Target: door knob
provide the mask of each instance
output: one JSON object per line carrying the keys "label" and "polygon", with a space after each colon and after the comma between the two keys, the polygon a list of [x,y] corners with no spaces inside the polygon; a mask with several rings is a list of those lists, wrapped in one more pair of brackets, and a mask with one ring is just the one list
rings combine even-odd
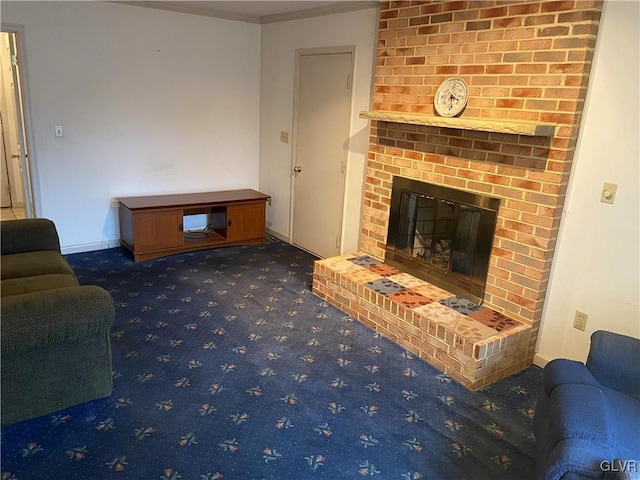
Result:
{"label": "door knob", "polygon": [[294,172],[299,173],[302,171],[301,167],[299,166],[297,166],[293,168]]}

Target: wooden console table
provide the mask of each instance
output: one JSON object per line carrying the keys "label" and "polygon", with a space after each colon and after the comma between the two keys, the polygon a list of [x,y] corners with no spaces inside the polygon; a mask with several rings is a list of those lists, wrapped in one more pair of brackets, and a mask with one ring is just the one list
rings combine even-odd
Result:
{"label": "wooden console table", "polygon": [[[122,246],[132,252],[135,262],[177,253],[223,246],[265,243],[265,205],[270,197],[254,190],[234,190],[228,191],[119,198],[119,220]],[[203,231],[184,232],[184,216],[206,214],[208,224]]]}

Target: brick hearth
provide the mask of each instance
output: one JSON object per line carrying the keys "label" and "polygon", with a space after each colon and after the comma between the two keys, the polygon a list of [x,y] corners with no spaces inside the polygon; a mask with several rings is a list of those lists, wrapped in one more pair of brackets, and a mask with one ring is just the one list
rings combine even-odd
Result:
{"label": "brick hearth", "polygon": [[[463,78],[469,86],[469,104],[459,117],[467,119],[526,121],[556,125],[553,137],[468,130],[377,120],[372,120],[361,227],[360,252],[383,262],[387,235],[392,179],[396,175],[501,198],[483,305],[531,328],[522,366],[532,363],[562,209],[582,113],[603,2],[586,0],[502,1],[483,0],[434,2],[398,1],[381,3],[372,112],[434,115],[433,98],[439,84],[451,75]],[[447,353],[448,345],[428,360],[442,368],[453,357]]]}
{"label": "brick hearth", "polygon": [[402,346],[454,378],[469,388],[474,390],[524,368],[531,327],[485,307],[471,303],[429,283],[402,272],[367,255],[353,254],[316,261],[314,265],[314,293]]}

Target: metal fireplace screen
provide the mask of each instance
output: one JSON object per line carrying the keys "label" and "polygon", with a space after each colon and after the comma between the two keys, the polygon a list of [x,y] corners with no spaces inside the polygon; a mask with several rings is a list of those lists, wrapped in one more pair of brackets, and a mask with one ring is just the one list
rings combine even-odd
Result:
{"label": "metal fireplace screen", "polygon": [[400,177],[394,177],[391,204],[390,219],[385,262],[476,303],[481,303],[485,287],[490,254],[500,200],[467,192]]}

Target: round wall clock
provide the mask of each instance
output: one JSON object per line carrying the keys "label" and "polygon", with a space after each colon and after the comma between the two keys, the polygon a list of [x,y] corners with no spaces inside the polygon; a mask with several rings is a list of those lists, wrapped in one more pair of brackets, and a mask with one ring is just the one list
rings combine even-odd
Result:
{"label": "round wall clock", "polygon": [[468,99],[468,87],[466,83],[463,79],[457,77],[453,77],[445,80],[437,89],[434,100],[434,106],[437,113],[442,116],[447,117],[453,117],[460,113],[466,106]]}

